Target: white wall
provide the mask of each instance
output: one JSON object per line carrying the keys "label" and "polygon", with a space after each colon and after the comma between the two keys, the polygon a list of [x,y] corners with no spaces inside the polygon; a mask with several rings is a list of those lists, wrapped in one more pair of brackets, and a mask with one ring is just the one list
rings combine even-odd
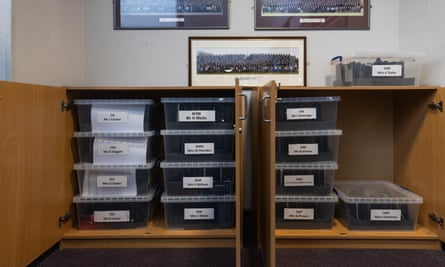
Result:
{"label": "white wall", "polygon": [[12,59],[12,79],[15,81],[51,85],[81,85],[84,79],[83,75],[84,67],[84,2],[76,0],[41,0],[37,1],[17,0],[13,0],[13,33],[12,40],[13,44]]}
{"label": "white wall", "polygon": [[445,24],[443,21],[443,10],[445,10],[445,1],[441,0],[425,0],[421,1],[415,0],[404,0],[399,2],[400,8],[400,22],[399,26],[400,38],[400,49],[406,51],[422,51],[426,53],[423,64],[423,68],[420,83],[423,85],[436,85],[445,86]]}
{"label": "white wall", "polygon": [[11,44],[12,46],[11,39],[11,0],[0,0],[0,80],[11,80]]}
{"label": "white wall", "polygon": [[399,41],[398,15],[399,11],[399,0],[372,0],[371,19],[371,30],[357,31],[254,31],[254,0],[232,0],[230,4],[230,30],[147,30],[119,31],[113,30],[112,0],[87,0],[85,4],[85,36],[86,40],[85,53],[85,85],[173,85],[184,86],[188,84],[188,36],[307,36],[308,69],[308,85],[331,85],[331,80],[326,77],[331,73],[330,64],[330,59],[335,56],[360,51],[394,51],[398,49]]}

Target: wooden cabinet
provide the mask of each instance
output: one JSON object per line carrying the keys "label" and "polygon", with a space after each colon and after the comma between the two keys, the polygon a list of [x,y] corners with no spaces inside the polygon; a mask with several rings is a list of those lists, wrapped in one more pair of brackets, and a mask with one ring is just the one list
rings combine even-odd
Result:
{"label": "wooden cabinet", "polygon": [[[439,249],[444,236],[444,229],[438,222],[445,216],[445,205],[442,199],[444,184],[443,178],[444,168],[443,160],[445,155],[444,150],[445,118],[438,106],[431,108],[431,104],[439,104],[444,98],[444,88],[432,87],[401,87],[397,86],[385,87],[342,87],[278,88],[273,81],[260,89],[258,101],[261,111],[259,115],[261,142],[258,146],[261,150],[261,180],[259,188],[260,196],[258,209],[261,213],[259,217],[260,244],[263,249],[267,266],[275,266],[275,250],[280,248],[418,248]],[[334,178],[340,180],[357,179],[377,179],[390,181],[407,188],[423,197],[423,203],[420,208],[417,229],[413,231],[350,231],[335,218],[331,229],[323,230],[293,230],[275,229],[275,104],[281,98],[299,96],[339,96],[337,128],[344,130],[340,140],[338,163],[339,167]]]}
{"label": "wooden cabinet", "polygon": [[[60,242],[61,248],[104,248],[127,247],[137,248],[164,247],[227,247],[234,248],[236,252],[236,266],[240,266],[242,228],[242,136],[243,126],[242,121],[246,111],[244,97],[239,86],[229,87],[136,87],[90,88],[56,87],[4,82],[0,82],[0,112],[1,116],[0,139],[1,158],[0,163],[0,206],[5,217],[0,222],[1,235],[0,266],[25,266],[31,262],[52,246]],[[75,111],[68,112],[62,107],[69,107],[74,99],[87,98],[147,98],[157,100],[167,97],[191,97],[216,96],[235,97],[235,148],[236,174],[235,227],[231,229],[201,230],[170,230],[165,228],[162,207],[158,207],[156,215],[145,228],[126,230],[95,230],[81,231],[76,229],[72,218],[65,223],[65,215],[75,215],[72,202],[76,184],[73,172],[73,133],[76,129]]]}

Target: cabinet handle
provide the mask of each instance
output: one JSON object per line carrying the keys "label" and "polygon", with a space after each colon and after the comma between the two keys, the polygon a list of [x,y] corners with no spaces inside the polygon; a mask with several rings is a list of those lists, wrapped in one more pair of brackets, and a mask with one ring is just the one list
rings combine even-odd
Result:
{"label": "cabinet handle", "polygon": [[267,100],[271,98],[272,97],[267,94],[264,94],[262,98],[262,113],[263,121],[267,123],[271,122],[271,119],[266,119],[265,116],[265,106],[266,106],[268,102],[269,101]]}
{"label": "cabinet handle", "polygon": [[238,118],[241,120],[246,120],[247,116],[247,104],[248,106],[247,99],[247,95],[243,94],[240,94],[238,95],[244,99],[243,104],[244,104],[243,107],[244,115]]}

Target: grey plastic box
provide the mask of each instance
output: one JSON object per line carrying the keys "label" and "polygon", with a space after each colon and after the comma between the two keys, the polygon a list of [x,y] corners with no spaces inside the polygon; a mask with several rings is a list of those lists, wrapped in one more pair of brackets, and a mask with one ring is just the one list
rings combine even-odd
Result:
{"label": "grey plastic box", "polygon": [[276,131],[301,130],[311,130],[336,129],[337,119],[338,102],[340,101],[340,96],[327,96],[323,97],[285,97],[280,99],[276,104]]}
{"label": "grey plastic box", "polygon": [[304,195],[327,195],[332,193],[335,174],[336,169],[338,168],[338,164],[335,162],[307,162],[305,163],[276,163],[275,167],[276,173],[276,194],[279,195],[293,194]]}
{"label": "grey plastic box", "polygon": [[179,98],[161,98],[161,103],[163,103],[165,116],[165,128],[170,130],[173,129],[179,130],[180,129],[233,129],[235,108],[234,104],[235,100],[233,97],[225,97]]}
{"label": "grey plastic box", "polygon": [[155,160],[147,164],[137,165],[128,165],[124,166],[120,165],[99,165],[87,163],[75,164],[74,169],[77,173],[77,177],[79,193],[80,196],[133,196],[147,194],[152,187],[160,183],[160,176],[155,170]]}
{"label": "grey plastic box", "polygon": [[169,195],[227,195],[234,194],[235,186],[235,162],[168,162],[164,161],[159,165],[163,171],[164,187],[165,192]]}
{"label": "grey plastic box", "polygon": [[161,130],[161,134],[164,142],[164,152],[165,160],[174,162],[177,161],[193,161],[197,162],[208,161],[234,161],[234,130]]}
{"label": "grey plastic box", "polygon": [[159,109],[154,101],[150,99],[75,99],[74,103],[76,106],[80,132],[143,132],[159,128],[160,119],[159,118]]}
{"label": "grey plastic box", "polygon": [[337,161],[339,143],[339,139],[342,134],[342,130],[338,130],[334,129],[334,130],[291,131],[275,131],[276,141],[276,163],[287,162],[292,162]]}
{"label": "grey plastic box", "polygon": [[335,203],[338,201],[338,197],[334,194],[323,196],[317,196],[285,195],[275,195],[276,211],[276,229],[327,229],[331,228],[333,223]]}
{"label": "grey plastic box", "polygon": [[77,196],[73,197],[73,203],[75,204],[77,213],[77,225],[80,230],[94,230],[117,229],[131,229],[135,228],[146,227],[154,212],[157,202],[154,197],[156,192],[152,189],[148,194],[130,197],[87,197]]}
{"label": "grey plastic box", "polygon": [[234,227],[235,209],[235,195],[211,196],[169,196],[164,192],[161,197],[161,201],[164,207],[165,224],[167,228],[172,229],[225,229]]}
{"label": "grey plastic box", "polygon": [[417,53],[366,53],[353,53],[348,56],[334,58],[332,62],[334,79],[333,86],[368,86],[372,85],[376,86],[381,85],[401,85],[418,86],[420,81],[420,77],[422,69],[422,61],[423,53]]}
{"label": "grey plastic box", "polygon": [[340,198],[336,208],[336,216],[349,230],[392,230],[396,231],[409,230],[414,230],[416,229],[419,210],[420,206],[423,202],[423,198],[393,183],[387,181],[373,180],[363,180],[365,181],[356,180],[346,181],[340,180],[334,182],[334,188]]}
{"label": "grey plastic box", "polygon": [[125,165],[146,164],[160,155],[160,136],[157,135],[155,131],[148,131],[150,132],[136,133],[105,133],[75,132],[74,135],[78,150],[78,163],[89,163],[100,164],[117,165],[115,164]]}

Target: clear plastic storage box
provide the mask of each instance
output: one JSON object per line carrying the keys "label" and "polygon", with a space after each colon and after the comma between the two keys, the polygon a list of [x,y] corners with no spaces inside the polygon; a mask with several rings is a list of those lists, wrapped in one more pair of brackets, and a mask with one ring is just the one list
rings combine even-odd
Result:
{"label": "clear plastic storage box", "polygon": [[293,194],[306,195],[326,195],[332,193],[335,174],[336,169],[338,168],[338,164],[335,162],[308,162],[306,163],[276,163],[275,167],[276,173],[276,194],[279,195]]}
{"label": "clear plastic storage box", "polygon": [[334,215],[335,203],[338,201],[338,197],[334,194],[323,196],[311,196],[289,195],[275,195],[276,211],[276,229],[328,229],[332,227]]}
{"label": "clear plastic storage box", "polygon": [[233,97],[215,97],[193,98],[161,98],[161,103],[163,103],[165,116],[165,125],[166,129],[233,129],[234,119],[234,103],[235,101]]}
{"label": "clear plastic storage box", "polygon": [[130,229],[134,228],[145,227],[152,216],[158,201],[154,198],[155,194],[153,189],[148,194],[130,197],[89,197],[75,196],[73,199],[77,211],[78,227],[81,230],[114,229]]}
{"label": "clear plastic storage box", "polygon": [[149,99],[75,99],[74,102],[77,108],[77,113],[79,124],[79,131],[84,132],[142,132],[156,129],[159,125],[159,115],[154,101]]}
{"label": "clear plastic storage box", "polygon": [[234,161],[234,130],[161,130],[164,142],[164,153],[166,161],[195,161],[199,162],[204,161]]}
{"label": "clear plastic storage box", "polygon": [[235,162],[169,162],[163,161],[160,165],[163,171],[164,181],[164,190],[169,195],[217,195],[234,194],[235,184]]}
{"label": "clear plastic storage box", "polygon": [[164,208],[165,223],[167,228],[172,229],[225,229],[234,227],[235,207],[235,195],[213,196],[169,196],[164,192],[161,198]]}
{"label": "clear plastic storage box", "polygon": [[76,140],[78,148],[78,158],[80,163],[108,164],[115,165],[117,164],[122,165],[146,164],[159,155],[160,147],[160,137],[156,135],[155,131],[148,132],[131,134],[125,133],[102,133],[80,132],[75,132],[74,136]]}
{"label": "clear plastic storage box", "polygon": [[339,141],[339,137],[342,135],[342,130],[315,130],[311,131],[275,131],[276,141],[276,162],[297,162],[320,161],[337,161]]}
{"label": "clear plastic storage box", "polygon": [[348,57],[335,57],[332,62],[334,75],[333,86],[356,86],[401,85],[418,86],[422,68],[421,60],[424,54],[418,53],[409,54],[391,53],[358,53],[352,54]]}
{"label": "clear plastic storage box", "polygon": [[130,166],[132,165],[123,166],[117,165],[96,165],[88,163],[75,164],[74,169],[77,173],[77,177],[79,192],[79,196],[134,196],[148,193],[152,186],[155,186],[160,183],[160,177],[154,170],[155,161],[153,161],[147,164]]}
{"label": "clear plastic storage box", "polygon": [[336,96],[328,96],[324,97],[301,97],[281,98],[276,104],[276,131],[299,130],[311,130],[332,129],[336,129],[338,102],[340,101],[340,97]]}
{"label": "clear plastic storage box", "polygon": [[336,217],[347,227],[352,230],[393,230],[397,231],[406,230],[416,230],[418,214],[420,206],[423,202],[423,198],[405,189],[390,182],[385,181],[373,180],[359,181],[355,180],[353,181],[334,181],[334,188],[340,198],[336,208]]}

